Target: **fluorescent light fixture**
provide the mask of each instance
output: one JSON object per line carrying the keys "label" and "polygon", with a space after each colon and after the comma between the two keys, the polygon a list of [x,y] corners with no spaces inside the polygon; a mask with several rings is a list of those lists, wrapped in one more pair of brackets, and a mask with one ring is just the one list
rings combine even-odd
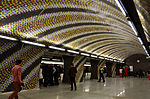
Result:
{"label": "fluorescent light fixture", "polygon": [[105,58],[107,60],[111,60],[109,58]]}
{"label": "fluorescent light fixture", "polygon": [[89,64],[84,64],[84,66],[92,66]]}
{"label": "fluorescent light fixture", "polygon": [[16,41],[18,40],[15,38],[10,37],[6,36],[0,35],[0,38],[9,40]]}
{"label": "fluorescent light fixture", "polygon": [[106,59],[109,60],[109,58]]}
{"label": "fluorescent light fixture", "polygon": [[146,53],[149,57],[149,52],[148,54],[147,50],[145,50]]}
{"label": "fluorescent light fixture", "polygon": [[51,46],[49,46],[49,48],[58,50],[62,51],[66,51],[64,50],[66,49],[57,47]]}
{"label": "fluorescent light fixture", "polygon": [[79,54],[79,52],[71,50],[67,50],[67,52],[74,53],[75,54]]}
{"label": "fluorescent light fixture", "polygon": [[99,56],[100,59],[104,59],[104,57]]}
{"label": "fluorescent light fixture", "polygon": [[118,6],[124,15],[125,16],[127,16],[127,12],[122,3],[120,0],[115,0]]}
{"label": "fluorescent light fixture", "polygon": [[120,61],[121,61],[121,59],[117,59]]}
{"label": "fluorescent light fixture", "polygon": [[108,59],[106,57],[103,59]]}
{"label": "fluorescent light fixture", "polygon": [[59,62],[47,61],[41,61],[41,63],[50,64],[55,64],[64,65],[64,63],[63,62]]}
{"label": "fluorescent light fixture", "polygon": [[91,57],[96,58],[98,57],[95,55],[91,55]]}
{"label": "fluorescent light fixture", "polygon": [[113,61],[113,59],[110,59],[110,61]]}
{"label": "fluorescent light fixture", "polygon": [[81,55],[88,56],[90,56],[90,54],[85,53],[81,53]]}
{"label": "fluorescent light fixture", "polygon": [[51,59],[54,61],[62,61],[59,59]]}
{"label": "fluorescent light fixture", "polygon": [[144,45],[141,47],[143,47],[145,51],[147,51]]}
{"label": "fluorescent light fixture", "polygon": [[43,58],[41,59],[50,60],[49,58],[48,58]]}
{"label": "fluorescent light fixture", "polygon": [[138,36],[138,34],[137,30],[134,25],[133,22],[129,21],[128,22],[129,24],[134,32],[135,32],[136,36]]}
{"label": "fluorescent light fixture", "polygon": [[143,45],[143,42],[141,38],[139,36],[138,38],[139,40],[142,45]]}
{"label": "fluorescent light fixture", "polygon": [[34,42],[27,41],[25,40],[21,40],[22,43],[24,43],[37,46],[44,47],[46,46],[43,44],[38,43]]}
{"label": "fluorescent light fixture", "polygon": [[117,60],[114,60],[114,62],[117,62]]}

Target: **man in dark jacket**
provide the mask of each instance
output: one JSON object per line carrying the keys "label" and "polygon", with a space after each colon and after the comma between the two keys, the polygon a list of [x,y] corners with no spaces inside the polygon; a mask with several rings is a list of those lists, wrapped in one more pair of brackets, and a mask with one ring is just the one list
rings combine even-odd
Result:
{"label": "man in dark jacket", "polygon": [[77,89],[75,79],[77,71],[76,66],[75,68],[73,63],[72,63],[70,68],[69,71],[70,78],[71,86],[71,92],[73,89],[73,83],[76,91]]}

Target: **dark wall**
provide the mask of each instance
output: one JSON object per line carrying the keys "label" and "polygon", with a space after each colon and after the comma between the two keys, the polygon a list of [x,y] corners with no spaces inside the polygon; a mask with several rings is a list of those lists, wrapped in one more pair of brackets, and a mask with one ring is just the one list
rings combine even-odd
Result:
{"label": "dark wall", "polygon": [[[133,66],[134,70],[135,71],[139,71],[141,69],[145,71],[149,70],[150,68],[150,59],[146,59],[147,56],[145,55],[139,54],[138,54],[128,57],[125,61],[127,65],[132,66]],[[140,61],[138,64],[137,60],[141,60]]]}

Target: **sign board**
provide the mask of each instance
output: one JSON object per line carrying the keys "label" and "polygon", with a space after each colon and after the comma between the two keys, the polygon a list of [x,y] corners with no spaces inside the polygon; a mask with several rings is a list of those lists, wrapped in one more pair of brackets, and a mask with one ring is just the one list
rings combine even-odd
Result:
{"label": "sign board", "polygon": [[130,72],[133,72],[133,66],[129,66],[130,70]]}

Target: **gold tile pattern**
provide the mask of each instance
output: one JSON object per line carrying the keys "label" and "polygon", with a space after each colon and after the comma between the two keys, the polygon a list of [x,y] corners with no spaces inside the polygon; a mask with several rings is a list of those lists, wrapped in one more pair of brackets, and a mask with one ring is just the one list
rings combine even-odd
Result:
{"label": "gold tile pattern", "polygon": [[[117,51],[119,48],[119,46],[123,46],[125,42],[127,47],[129,46],[127,50],[134,50],[128,55],[133,55],[137,51],[145,54],[144,50],[138,40],[128,23],[125,16],[121,12],[116,4],[115,0],[101,0],[103,1],[97,0],[5,0],[0,3],[0,32],[4,35],[25,39],[35,38],[37,42],[49,44],[60,45],[74,49],[78,49],[87,52],[92,53],[93,50],[102,46],[105,48],[101,48],[94,52],[94,53],[98,55],[108,48],[111,49],[115,48],[106,45],[116,42],[121,44],[115,45]],[[100,40],[103,39],[110,39],[110,41],[106,41],[96,42],[96,40]],[[135,50],[131,45],[135,44]],[[107,56],[104,52],[103,56]],[[123,40],[117,40],[119,39],[125,39]],[[114,38],[119,38],[115,40]]]}

